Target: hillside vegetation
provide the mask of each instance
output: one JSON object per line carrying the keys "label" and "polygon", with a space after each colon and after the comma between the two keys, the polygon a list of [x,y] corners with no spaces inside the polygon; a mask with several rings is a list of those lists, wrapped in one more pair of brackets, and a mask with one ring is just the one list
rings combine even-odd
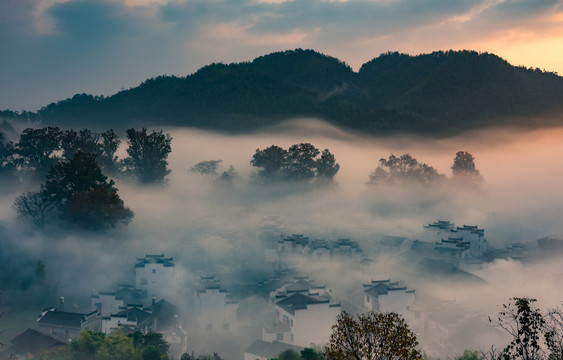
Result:
{"label": "hillside vegetation", "polygon": [[341,60],[310,50],[297,50],[278,52],[256,58],[251,62],[227,64],[217,63],[206,66],[186,77],[161,76],[147,80],[140,85],[108,97],[77,94],[71,98],[47,105],[35,113],[3,111],[0,115],[41,121],[44,125],[73,126],[124,127],[141,123],[148,124],[190,126],[230,131],[245,131],[276,123],[287,118],[301,116],[319,117],[340,126],[374,133],[397,132],[409,132],[442,134],[491,125],[517,125],[534,127],[546,125],[548,120],[536,120],[563,113],[563,78],[554,73],[514,66],[496,55],[471,51],[449,51],[413,56],[392,52],[383,54],[366,63],[356,73]]}

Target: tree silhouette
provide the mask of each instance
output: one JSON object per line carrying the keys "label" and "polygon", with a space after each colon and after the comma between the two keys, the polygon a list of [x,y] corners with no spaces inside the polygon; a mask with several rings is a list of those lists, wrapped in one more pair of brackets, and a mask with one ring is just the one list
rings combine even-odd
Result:
{"label": "tree silhouette", "polygon": [[62,161],[51,167],[39,192],[24,194],[15,199],[14,206],[20,216],[31,218],[35,225],[42,226],[54,212],[63,220],[70,224],[89,229],[98,229],[110,227],[114,227],[119,223],[128,223],[133,216],[133,212],[127,208],[117,194],[113,180],[108,181],[107,177],[102,172],[96,161],[96,155],[78,150],[72,159]]}
{"label": "tree silhouette", "polygon": [[531,360],[544,359],[544,353],[540,341],[541,337],[545,336],[546,324],[542,314],[538,308],[534,307],[535,299],[524,297],[515,297],[507,304],[503,304],[498,316],[495,320],[489,317],[489,321],[505,330],[512,338],[512,341],[506,346],[501,354],[502,359],[506,360],[515,359]]}
{"label": "tree silhouette", "polygon": [[332,180],[338,171],[340,167],[336,162],[334,155],[327,149],[323,151],[320,158],[317,156],[321,153],[316,147],[309,143],[302,143],[293,145],[287,150],[277,146],[273,145],[263,150],[257,149],[250,163],[256,167],[261,168],[258,172],[258,178],[267,181],[278,181],[282,180],[287,181],[308,181],[316,177],[319,178]]}
{"label": "tree silhouette", "polygon": [[58,160],[55,152],[60,149],[60,142],[62,134],[61,130],[57,127],[48,127],[39,129],[28,128],[21,132],[19,142],[15,145],[16,152],[19,156],[19,164],[26,168],[35,170],[40,175],[44,175],[52,165],[56,164]]}
{"label": "tree silhouette", "polygon": [[454,180],[455,179],[465,181],[470,181],[479,184],[483,182],[483,179],[479,172],[476,168],[475,163],[475,159],[471,153],[464,151],[458,151],[455,156],[453,166],[451,167]]}
{"label": "tree silhouette", "polygon": [[136,176],[141,183],[147,183],[164,182],[167,175],[171,172],[167,167],[168,163],[167,160],[168,156],[171,151],[171,138],[169,134],[165,134],[161,131],[153,131],[149,134],[146,127],[138,131],[133,128],[126,130],[129,145],[127,149],[128,156],[124,161],[127,170]]}
{"label": "tree silhouette", "polygon": [[281,178],[281,170],[287,153],[286,149],[273,145],[263,150],[257,149],[250,163],[253,166],[261,168],[258,172],[259,178],[271,180]]}
{"label": "tree silhouette", "polygon": [[379,166],[370,175],[370,184],[376,184],[381,183],[394,184],[417,183],[429,185],[437,182],[443,178],[443,175],[439,174],[436,169],[429,165],[424,163],[420,163],[413,157],[410,154],[406,153],[398,157],[392,154],[387,159],[383,158],[379,160]]}

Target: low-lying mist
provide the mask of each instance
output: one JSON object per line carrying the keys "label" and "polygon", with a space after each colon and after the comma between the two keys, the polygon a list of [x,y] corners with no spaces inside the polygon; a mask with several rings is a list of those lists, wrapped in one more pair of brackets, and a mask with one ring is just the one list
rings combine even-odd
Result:
{"label": "low-lying mist", "polygon": [[[367,272],[346,264],[318,264],[310,268],[311,273],[332,288],[336,297],[345,298],[348,290],[357,287],[361,293],[362,282],[380,278],[402,280],[419,293],[443,300],[451,300],[479,313],[483,319],[498,312],[497,306],[514,296],[536,297],[542,307],[557,307],[563,298],[563,289],[559,285],[563,277],[559,257],[524,264],[515,260],[495,260],[474,271],[485,282],[477,284],[452,281],[435,281],[416,272],[400,258],[379,252],[379,241],[386,235],[404,236],[410,239],[420,239],[425,224],[440,219],[484,228],[489,245],[501,249],[515,242],[528,243],[545,236],[562,234],[563,194],[561,183],[563,176],[563,129],[527,131],[488,130],[472,132],[453,137],[436,139],[411,136],[376,137],[344,131],[319,121],[299,119],[287,122],[277,127],[247,135],[231,135],[184,128],[163,129],[173,137],[169,165],[172,171],[165,185],[140,186],[128,179],[115,179],[119,195],[135,214],[132,223],[104,233],[76,232],[48,227],[40,232],[17,218],[11,204],[19,193],[38,189],[23,185],[17,191],[0,193],[0,235],[3,246],[0,255],[11,271],[32,275],[37,260],[46,263],[47,278],[57,284],[58,295],[70,297],[77,303],[87,300],[92,291],[109,289],[120,283],[132,283],[135,258],[148,254],[163,253],[173,257],[182,276],[180,286],[188,287],[199,275],[207,273],[233,273],[251,265],[261,221],[266,216],[280,216],[287,235],[299,233],[314,239],[350,238],[359,242],[366,256],[375,261],[374,267]],[[256,149],[277,145],[284,148],[307,141],[321,150],[328,148],[341,166],[333,185],[319,187],[290,184],[257,184],[252,181],[254,170],[249,163]],[[435,186],[372,186],[367,183],[380,158],[407,153],[449,177],[456,151],[470,151],[485,182],[480,188],[457,185],[450,182]],[[228,183],[189,172],[191,167],[200,161],[221,159],[224,171],[233,166],[240,176]],[[487,337],[482,344],[460,342],[462,347],[489,348]],[[126,152],[122,143],[121,156]]]}

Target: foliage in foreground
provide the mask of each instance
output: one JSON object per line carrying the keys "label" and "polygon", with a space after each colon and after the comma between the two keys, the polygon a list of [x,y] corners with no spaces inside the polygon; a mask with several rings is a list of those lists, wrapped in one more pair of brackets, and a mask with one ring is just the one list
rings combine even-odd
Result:
{"label": "foliage in foreground", "polygon": [[163,338],[162,334],[158,333],[153,333],[143,334],[138,332],[125,336],[119,328],[113,335],[107,335],[101,332],[86,330],[82,332],[79,340],[73,340],[68,348],[60,349],[57,351],[46,351],[36,356],[37,360],[165,360],[169,359],[168,355],[169,345]]}
{"label": "foliage in foreground", "polygon": [[363,359],[379,359],[383,360],[400,359],[422,359],[422,352],[417,348],[419,344],[415,334],[411,331],[403,318],[395,313],[382,313],[371,311],[370,312],[353,316],[343,311],[337,318],[337,322],[333,327],[333,331],[330,337],[329,342],[324,354],[325,358],[334,360]]}
{"label": "foliage in foreground", "polygon": [[503,304],[499,313],[498,317],[494,318],[489,317],[489,321],[503,329],[509,334],[512,340],[499,354],[489,354],[488,359],[498,359],[507,360],[511,359],[534,360],[559,360],[563,359],[563,315],[559,309],[553,309],[544,314],[535,306],[536,299],[525,297],[515,297],[510,299],[509,304]]}

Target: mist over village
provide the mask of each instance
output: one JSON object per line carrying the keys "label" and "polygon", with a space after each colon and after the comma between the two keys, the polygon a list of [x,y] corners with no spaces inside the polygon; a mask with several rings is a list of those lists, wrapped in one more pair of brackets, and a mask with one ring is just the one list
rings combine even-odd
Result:
{"label": "mist over village", "polygon": [[454,359],[458,360],[563,359],[563,190],[563,93],[561,31],[563,7],[560,1],[488,1],[437,3],[432,1],[294,0],[219,1],[177,0],[27,0],[0,4],[0,42],[7,50],[0,63],[0,360],[152,359],[189,360]]}

